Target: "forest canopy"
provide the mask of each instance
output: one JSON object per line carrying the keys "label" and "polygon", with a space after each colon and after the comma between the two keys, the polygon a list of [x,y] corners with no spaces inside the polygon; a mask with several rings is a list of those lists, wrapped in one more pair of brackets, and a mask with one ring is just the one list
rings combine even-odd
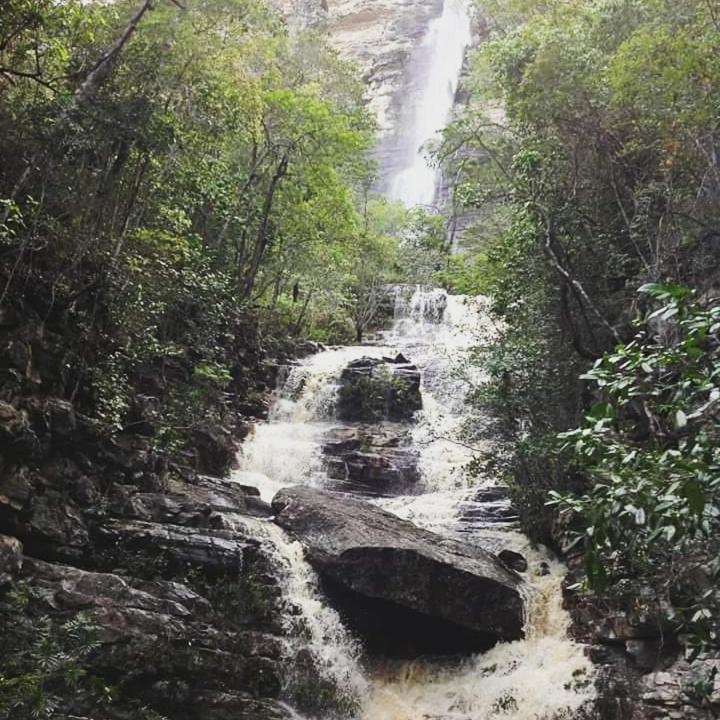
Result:
{"label": "forest canopy", "polygon": [[597,590],[619,587],[630,578],[643,578],[653,587],[651,615],[665,602],[675,604],[673,620],[708,640],[716,638],[717,592],[698,600],[696,571],[717,588],[718,472],[714,447],[718,333],[720,167],[718,163],[720,88],[720,6],[713,0],[515,0],[478,0],[478,11],[487,18],[487,38],[470,61],[470,102],[447,131],[439,154],[453,183],[455,203],[480,221],[464,233],[465,256],[454,266],[451,282],[490,295],[501,329],[497,341],[479,348],[476,359],[493,377],[474,397],[481,414],[490,410],[508,443],[499,469],[513,485],[526,529],[538,539],[583,549],[588,579]]}

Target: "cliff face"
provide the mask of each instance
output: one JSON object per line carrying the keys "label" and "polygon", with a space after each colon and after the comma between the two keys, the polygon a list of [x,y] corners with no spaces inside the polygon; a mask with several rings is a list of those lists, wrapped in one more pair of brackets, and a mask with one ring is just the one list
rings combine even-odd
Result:
{"label": "cliff face", "polygon": [[393,132],[398,122],[398,98],[402,93],[412,52],[425,33],[431,20],[442,12],[443,0],[276,0],[275,4],[287,17],[291,25],[302,26],[326,24],[334,44],[343,58],[353,61],[360,67],[367,85],[369,106],[377,117],[382,134]]}

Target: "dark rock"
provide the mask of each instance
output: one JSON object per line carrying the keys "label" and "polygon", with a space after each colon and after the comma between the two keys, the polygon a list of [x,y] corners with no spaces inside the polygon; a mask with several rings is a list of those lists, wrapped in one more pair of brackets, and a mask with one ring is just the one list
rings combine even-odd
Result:
{"label": "dark rock", "polygon": [[505,566],[514,571],[523,573],[527,571],[528,565],[526,558],[521,554],[508,549],[504,549],[498,553],[498,558]]}
{"label": "dark rock", "polygon": [[338,427],[332,429],[326,433],[323,439],[323,452],[327,455],[341,457],[348,453],[362,448],[367,442],[367,436],[360,427]]}
{"label": "dark rock", "polygon": [[26,506],[30,499],[32,492],[31,472],[29,468],[21,465],[7,469],[0,480],[0,508],[5,507],[13,511],[20,511]]}
{"label": "dark rock", "polygon": [[398,353],[395,357],[391,357],[383,356],[382,360],[387,363],[398,364],[409,364],[410,362],[402,353]]}
{"label": "dark rock", "polygon": [[351,362],[341,373],[337,405],[337,417],[341,420],[355,422],[378,422],[383,420],[400,421],[409,421],[422,406],[422,400],[420,392],[420,373],[414,364],[398,364],[377,358],[363,357]]}
{"label": "dark rock", "polygon": [[51,398],[46,401],[45,412],[47,428],[50,432],[62,438],[66,438],[77,429],[77,418],[72,403],[58,398]]}
{"label": "dark rock", "polygon": [[41,552],[44,556],[56,559],[71,559],[78,556],[89,543],[89,533],[86,521],[80,509],[66,496],[54,490],[49,491],[33,500],[31,514],[27,526],[28,531],[24,541],[32,547],[33,552]]}
{"label": "dark rock", "polygon": [[541,577],[547,576],[551,573],[548,563],[543,560],[539,565],[537,570],[537,574]]}
{"label": "dark rock", "polygon": [[385,652],[399,656],[425,652],[451,652],[486,649],[497,641],[519,639],[523,634],[522,580],[485,551],[438,537],[367,503],[304,487],[296,487],[279,492],[273,501],[277,522],[304,545],[309,561],[317,568],[335,599],[371,644],[381,644]]}
{"label": "dark rock", "polygon": [[509,525],[516,523],[518,519],[518,514],[512,503],[508,487],[498,486],[482,487],[474,492],[472,497],[462,503],[460,519],[464,524],[480,527],[486,526]]}
{"label": "dark rock", "polygon": [[0,432],[4,439],[13,439],[26,430],[28,426],[26,414],[12,406],[11,404],[4,402],[0,402]]}
{"label": "dark rock", "polygon": [[130,473],[141,473],[148,465],[151,461],[152,447],[150,440],[148,438],[129,433],[125,433],[118,436],[115,440],[111,449],[108,450],[108,459],[113,463]]}
{"label": "dark rock", "polygon": [[326,457],[326,470],[330,478],[360,486],[360,490],[371,490],[379,492],[396,492],[407,491],[409,485],[417,483],[420,478],[418,467],[418,451],[410,446],[410,438],[406,427],[385,425],[371,427],[359,426],[334,428],[327,433],[323,440],[323,451]]}
{"label": "dark rock", "polygon": [[16,538],[4,535],[0,535],[0,587],[12,581],[22,568],[23,562],[23,550],[22,543]]}
{"label": "dark rock", "polygon": [[192,565],[209,572],[221,573],[231,576],[237,576],[242,570],[247,552],[253,552],[257,547],[257,543],[248,538],[244,538],[236,532],[227,530],[203,529],[152,522],[115,520],[107,523],[99,530],[106,543],[125,552],[156,557],[163,556],[167,562],[171,562],[177,567]]}
{"label": "dark rock", "polygon": [[650,671],[657,667],[659,658],[663,656],[663,641],[660,639],[644,639],[642,640],[628,640],[625,644],[627,654],[633,658],[635,666],[644,671]]}
{"label": "dark rock", "polygon": [[0,446],[4,452],[14,456],[29,459],[33,458],[37,455],[40,443],[38,438],[29,421],[28,413],[24,410],[18,409],[8,403],[0,401]]}
{"label": "dark rock", "polygon": [[193,429],[193,446],[195,450],[196,471],[212,475],[221,476],[225,474],[235,461],[236,449],[231,432],[226,428],[217,425],[208,424]]}
{"label": "dark rock", "polygon": [[320,343],[309,341],[301,341],[296,343],[293,349],[293,355],[297,358],[303,358],[321,352],[325,349],[325,346]]}
{"label": "dark rock", "polygon": [[334,457],[333,462],[328,464],[328,474],[332,479],[344,480],[378,490],[385,491],[392,489],[398,491],[403,490],[403,486],[416,483],[419,479],[417,464],[417,455],[413,450],[387,450],[381,454],[365,452],[352,452],[347,454],[340,459]]}
{"label": "dark rock", "polygon": [[[160,581],[142,584],[111,573],[86,572],[72,567],[28,559],[24,569],[25,575],[38,590],[49,613],[71,614],[83,611],[99,629],[99,646],[93,655],[93,671],[107,677],[125,677],[124,695],[135,695],[174,717],[201,718],[227,718],[225,711],[237,711],[239,717],[251,717],[241,713],[252,707],[256,710],[275,708],[270,698],[278,697],[282,682],[282,646],[279,638],[261,632],[240,631],[213,621],[212,604],[185,585]],[[183,700],[180,715],[174,712],[176,700]],[[216,708],[218,714],[208,711],[206,700]],[[222,702],[223,697],[234,698],[233,702]],[[250,702],[252,696],[265,698]]]}

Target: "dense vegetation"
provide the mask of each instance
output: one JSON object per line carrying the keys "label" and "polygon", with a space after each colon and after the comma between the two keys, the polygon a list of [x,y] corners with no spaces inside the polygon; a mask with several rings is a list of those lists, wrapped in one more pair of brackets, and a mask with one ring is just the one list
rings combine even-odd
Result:
{"label": "dense vegetation", "polygon": [[[263,361],[300,337],[329,343],[363,340],[387,310],[386,283],[401,279],[491,297],[499,334],[473,357],[491,376],[471,400],[505,442],[492,467],[510,479],[527,533],[585,559],[581,585],[607,597],[628,584],[658,625],[692,634],[699,647],[718,643],[719,521],[720,283],[720,2],[714,0],[475,0],[489,37],[469,62],[469,102],[445,134],[438,159],[452,180],[453,206],[477,220],[460,235],[461,254],[448,257],[445,219],[371,197],[374,168],[367,157],[375,131],[355,69],[340,60],[320,31],[289,32],[283,20],[259,0],[61,0],[4,0],[0,18],[0,331],[0,530],[14,533],[31,494],[53,498],[48,468],[62,478],[56,456],[77,441],[97,483],[85,504],[101,508],[115,481],[157,491],[172,473],[226,472],[245,417],[261,415],[269,377]],[[12,659],[0,672],[0,712],[51,717],[57,697],[79,692],[100,706],[116,691],[88,672],[96,631],[84,618],[53,621],[35,609],[33,590],[23,587],[3,598],[0,620]],[[489,428],[485,419],[468,429],[468,442]],[[83,504],[63,488],[68,508]]]}
{"label": "dense vegetation", "polygon": [[[5,328],[26,317],[59,336],[61,363],[51,393],[68,398],[113,433],[138,420],[131,391],[152,373],[164,375],[174,367],[174,382],[164,384],[160,399],[158,445],[181,448],[196,417],[219,412],[226,389],[253,401],[253,381],[243,376],[237,361],[260,336],[266,346],[289,336],[336,342],[362,336],[379,314],[379,288],[397,272],[397,238],[424,224],[403,210],[367,197],[373,169],[365,156],[373,137],[373,123],[362,103],[362,88],[352,68],[341,62],[320,33],[289,34],[283,22],[261,3],[248,1],[92,3],[13,0],[3,5],[0,39],[0,305]],[[20,370],[5,398],[22,391],[22,357],[7,359]]]}
{"label": "dense vegetation", "polygon": [[480,1],[477,6],[490,17],[489,40],[472,59],[473,100],[446,134],[441,156],[457,181],[454,191],[456,204],[483,217],[462,239],[467,252],[453,269],[450,284],[490,294],[502,328],[498,341],[478,350],[479,360],[488,366],[494,381],[477,393],[478,407],[492,409],[508,442],[503,469],[512,480],[526,526],[535,538],[553,542],[583,542],[589,579],[597,590],[638,578],[650,585],[657,611],[710,640],[715,640],[718,520],[717,397],[719,330],[717,315],[720,189],[718,106],[720,102],[720,6],[713,0],[594,0],[531,2]]}
{"label": "dense vegetation", "polygon": [[[109,511],[115,492],[164,493],[201,473],[226,474],[250,418],[262,416],[273,373],[268,358],[291,355],[298,338],[337,342],[360,339],[381,322],[388,303],[382,288],[399,274],[401,255],[411,280],[428,278],[444,257],[443,221],[370,196],[374,169],[367,156],[376,128],[365,106],[358,72],[340,60],[321,31],[292,31],[264,2],[253,0],[121,0],[109,3],[80,0],[7,0],[0,11],[0,522],[0,532],[19,537],[40,556],[93,569],[102,564],[90,534],[100,519],[129,512],[123,503]],[[0,716],[61,717],[68,698],[104,707],[116,692],[89,672],[96,647],[92,627],[47,607],[47,596],[30,586],[24,596],[6,594],[8,576],[0,566],[0,621],[7,644],[0,674]],[[152,716],[139,705],[128,716]],[[111,569],[133,562],[125,555]]]}

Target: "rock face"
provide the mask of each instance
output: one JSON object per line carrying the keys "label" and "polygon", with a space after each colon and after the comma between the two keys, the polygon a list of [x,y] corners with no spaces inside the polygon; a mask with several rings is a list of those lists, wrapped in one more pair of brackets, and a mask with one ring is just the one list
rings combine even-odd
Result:
{"label": "rock face", "polygon": [[[269,633],[252,631],[231,623],[222,623],[211,602],[186,584],[166,581],[145,581],[107,573],[87,572],[68,566],[27,559],[24,572],[42,598],[43,609],[64,614],[83,612],[91,617],[98,632],[99,647],[93,658],[93,671],[105,677],[122,677],[125,695],[133,690],[141,699],[162,707],[174,718],[209,718],[242,717],[285,718],[280,705],[260,698],[278,695],[282,676],[281,640]],[[67,712],[84,711],[79,697],[80,707],[70,705]]]}
{"label": "rock face", "polygon": [[351,488],[362,492],[391,493],[406,492],[420,480],[417,450],[411,447],[408,429],[391,423],[378,426],[335,427],[325,435],[323,446],[326,470],[330,478],[347,483]]}
{"label": "rock face", "polygon": [[417,0],[413,2],[399,2],[395,0],[295,0],[274,0],[273,4],[288,17],[291,26],[312,26],[322,22],[326,25],[333,44],[343,58],[351,60],[358,65],[368,89],[369,106],[377,117],[381,130],[388,131],[395,127],[397,120],[397,99],[403,87],[406,71],[413,50],[419,43],[433,17],[439,16],[442,10],[442,0]]}
{"label": "rock face", "polygon": [[[22,513],[13,518],[9,509],[23,500],[16,475],[15,489],[2,487],[11,496],[0,497],[0,531],[9,525],[21,539],[0,534],[0,622],[11,616],[14,628],[24,622],[32,639],[32,617],[46,617],[55,628],[82,612],[97,632],[97,645],[88,661],[93,674],[117,687],[118,701],[98,715],[86,690],[58,696],[58,716],[112,720],[130,720],[143,716],[140,707],[146,707],[174,720],[285,720],[292,716],[279,699],[332,694],[310,661],[299,667],[287,650],[296,642],[290,618],[296,610],[283,594],[281,573],[263,532],[272,512],[253,488],[209,477],[193,477],[192,483],[176,478],[166,480],[161,491],[119,482],[106,489],[101,499],[99,482],[86,476],[73,479],[67,466],[57,463],[44,476],[48,485],[43,496],[26,498]],[[9,583],[20,581],[30,590],[29,605],[21,611],[7,604]]]}
{"label": "rock face", "polygon": [[498,641],[518,639],[523,633],[522,580],[487,552],[438,537],[367,503],[304,487],[296,487],[279,492],[273,501],[277,522],[304,545],[308,559],[320,573],[330,593],[370,644],[393,656],[410,656],[422,652],[445,653],[486,649]]}
{"label": "rock face", "polygon": [[416,366],[406,362],[404,358],[379,358],[363,357],[351,362],[341,373],[336,412],[341,421],[373,423],[385,420],[396,421],[409,421],[422,406],[420,390],[420,373]]}

